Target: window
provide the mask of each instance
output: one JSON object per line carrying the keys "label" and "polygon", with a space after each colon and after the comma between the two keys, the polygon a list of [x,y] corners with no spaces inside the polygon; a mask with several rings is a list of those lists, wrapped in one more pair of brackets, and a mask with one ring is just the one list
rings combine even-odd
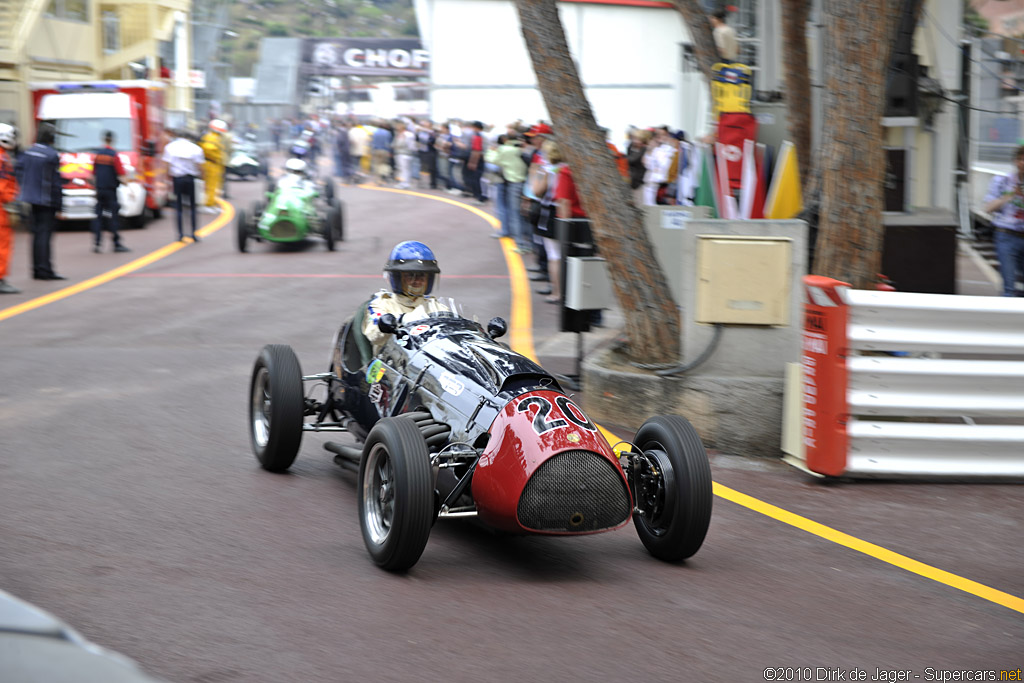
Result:
{"label": "window", "polygon": [[116,12],[110,11],[104,11],[102,14],[103,49],[105,54],[117,52],[121,49],[120,40],[120,18]]}
{"label": "window", "polygon": [[88,21],[88,4],[89,0],[51,0],[46,11],[46,16],[53,18],[85,22]]}

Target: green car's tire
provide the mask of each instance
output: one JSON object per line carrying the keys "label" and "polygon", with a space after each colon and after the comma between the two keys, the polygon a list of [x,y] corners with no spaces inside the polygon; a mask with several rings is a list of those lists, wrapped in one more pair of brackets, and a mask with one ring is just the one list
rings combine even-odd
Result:
{"label": "green car's tire", "polygon": [[344,208],[340,201],[337,203],[337,222],[335,226],[336,230],[336,234],[335,236],[337,241],[344,241],[345,237],[344,222]]}
{"label": "green car's tire", "polygon": [[335,251],[336,247],[336,241],[337,231],[336,227],[340,221],[340,209],[336,206],[331,206],[327,214],[323,229],[323,235],[325,239],[328,251]]}
{"label": "green car's tire", "polygon": [[236,223],[236,233],[238,250],[244,254],[247,250],[247,242],[249,235],[249,227],[246,213],[243,209],[239,209],[237,214]]}

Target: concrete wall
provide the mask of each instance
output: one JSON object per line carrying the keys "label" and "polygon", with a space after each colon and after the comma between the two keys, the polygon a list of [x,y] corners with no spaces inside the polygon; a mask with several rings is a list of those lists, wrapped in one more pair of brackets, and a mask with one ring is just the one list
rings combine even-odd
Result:
{"label": "concrete wall", "polygon": [[[714,326],[698,323],[694,319],[696,286],[696,241],[698,235],[732,235],[786,237],[792,240],[790,271],[789,312],[790,324],[786,326],[752,326],[730,325],[724,330],[718,348],[705,364],[694,372],[711,375],[783,377],[785,362],[799,359],[802,298],[801,279],[808,269],[807,260],[806,223],[797,220],[779,221],[735,221],[695,218],[685,223],[686,228],[666,228],[662,215],[683,207],[660,207],[646,207],[645,226],[655,247],[660,264],[668,276],[675,300],[682,312],[683,363],[688,363],[700,355],[713,337]],[[737,272],[736,277],[743,277],[743,272]]]}
{"label": "concrete wall", "polygon": [[[695,321],[695,295],[697,288],[696,243],[699,235],[730,235],[783,237],[791,239],[788,300],[789,324],[772,326],[724,325],[716,347],[706,361],[690,371],[665,378],[633,367],[613,350],[585,361],[583,367],[583,388],[588,412],[595,420],[636,427],[649,417],[658,414],[679,414],[691,420],[707,447],[736,454],[777,457],[780,453],[786,363],[799,360],[803,301],[801,279],[807,272],[806,224],[802,221],[731,221],[694,218],[677,228],[663,217],[679,207],[646,207],[645,224],[681,312],[683,352],[682,365],[692,362],[712,344],[715,327]],[[743,278],[743,271],[738,269],[735,277]]]}

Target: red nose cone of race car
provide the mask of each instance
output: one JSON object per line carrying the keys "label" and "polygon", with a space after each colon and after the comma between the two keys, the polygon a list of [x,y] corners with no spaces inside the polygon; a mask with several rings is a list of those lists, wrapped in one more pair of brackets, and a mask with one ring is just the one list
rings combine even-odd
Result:
{"label": "red nose cone of race car", "polygon": [[575,534],[592,533],[618,527],[629,521],[632,503],[625,477],[606,441],[582,410],[563,394],[551,391],[534,391],[518,397],[507,404],[491,426],[491,439],[474,472],[472,490],[481,521],[503,530],[553,534]]}

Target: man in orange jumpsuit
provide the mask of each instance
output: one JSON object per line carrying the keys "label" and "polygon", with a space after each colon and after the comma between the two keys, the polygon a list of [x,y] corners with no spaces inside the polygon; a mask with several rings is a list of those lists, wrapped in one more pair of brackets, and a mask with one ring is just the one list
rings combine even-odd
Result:
{"label": "man in orange jumpsuit", "polygon": [[14,200],[19,192],[14,170],[13,154],[17,141],[17,133],[15,128],[8,124],[0,123],[0,294],[18,294],[20,290],[6,282],[6,278],[13,244],[13,234],[4,205]]}

